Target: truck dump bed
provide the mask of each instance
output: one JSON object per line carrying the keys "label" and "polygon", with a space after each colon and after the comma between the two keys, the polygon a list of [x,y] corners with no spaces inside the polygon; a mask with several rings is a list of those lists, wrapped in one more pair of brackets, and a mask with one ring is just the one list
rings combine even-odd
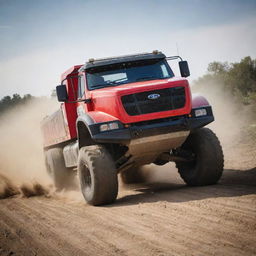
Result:
{"label": "truck dump bed", "polygon": [[49,146],[58,144],[62,142],[67,141],[71,139],[69,131],[68,125],[64,117],[62,106],[60,106],[62,107],[51,115],[44,118],[41,124],[41,128],[43,135],[43,139],[44,147],[49,147]]}

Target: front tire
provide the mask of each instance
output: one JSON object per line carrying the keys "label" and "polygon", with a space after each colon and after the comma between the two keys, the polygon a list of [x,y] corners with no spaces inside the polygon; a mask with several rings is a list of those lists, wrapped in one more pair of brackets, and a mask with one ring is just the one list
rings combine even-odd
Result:
{"label": "front tire", "polygon": [[117,172],[112,158],[106,149],[102,146],[98,145],[82,147],[79,152],[78,163],[78,171],[80,183],[80,187],[83,195],[87,203],[95,206],[107,204],[114,202],[117,196],[118,191],[118,187]]}
{"label": "front tire", "polygon": [[198,186],[209,185],[214,184],[218,182],[223,172],[224,160],[222,148],[218,139],[216,135],[210,129],[206,128],[202,128],[197,130],[189,136],[180,149],[185,151],[193,156],[194,160],[189,162],[177,162],[176,166],[181,177],[188,185],[194,186]]}

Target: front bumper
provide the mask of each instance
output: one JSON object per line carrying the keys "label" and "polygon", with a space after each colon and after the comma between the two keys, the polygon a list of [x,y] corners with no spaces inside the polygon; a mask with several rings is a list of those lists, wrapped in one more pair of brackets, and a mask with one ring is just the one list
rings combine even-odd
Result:
{"label": "front bumper", "polygon": [[136,123],[127,128],[123,126],[121,129],[113,130],[102,132],[99,131],[98,124],[93,124],[89,126],[91,134],[93,140],[99,143],[112,143],[127,144],[131,140],[145,137],[158,135],[181,131],[191,131],[202,127],[214,121],[214,115],[213,117],[211,106],[206,106],[208,107],[204,107],[207,111],[207,115],[199,117],[195,117],[194,113],[195,109],[192,110],[191,117],[185,116],[166,119],[153,120],[153,123],[148,122]]}

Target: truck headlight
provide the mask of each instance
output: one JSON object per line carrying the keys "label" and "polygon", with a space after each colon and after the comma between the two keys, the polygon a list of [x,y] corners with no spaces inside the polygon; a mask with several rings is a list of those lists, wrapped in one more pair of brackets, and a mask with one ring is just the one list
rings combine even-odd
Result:
{"label": "truck headlight", "polygon": [[119,127],[118,122],[110,122],[112,123],[101,124],[99,127],[100,131],[102,132],[110,130],[119,129]]}
{"label": "truck headlight", "polygon": [[203,108],[204,109],[196,109],[195,112],[195,116],[198,117],[207,115],[207,110]]}

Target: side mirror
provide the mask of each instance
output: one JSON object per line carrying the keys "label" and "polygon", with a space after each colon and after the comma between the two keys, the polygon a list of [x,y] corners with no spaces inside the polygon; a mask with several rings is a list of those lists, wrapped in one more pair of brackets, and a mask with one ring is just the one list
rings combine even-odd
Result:
{"label": "side mirror", "polygon": [[188,66],[188,62],[186,61],[180,61],[179,64],[180,71],[181,77],[186,77],[190,76],[190,71]]}
{"label": "side mirror", "polygon": [[57,97],[59,102],[66,102],[68,100],[68,96],[67,92],[66,85],[59,85],[56,87],[56,91]]}

